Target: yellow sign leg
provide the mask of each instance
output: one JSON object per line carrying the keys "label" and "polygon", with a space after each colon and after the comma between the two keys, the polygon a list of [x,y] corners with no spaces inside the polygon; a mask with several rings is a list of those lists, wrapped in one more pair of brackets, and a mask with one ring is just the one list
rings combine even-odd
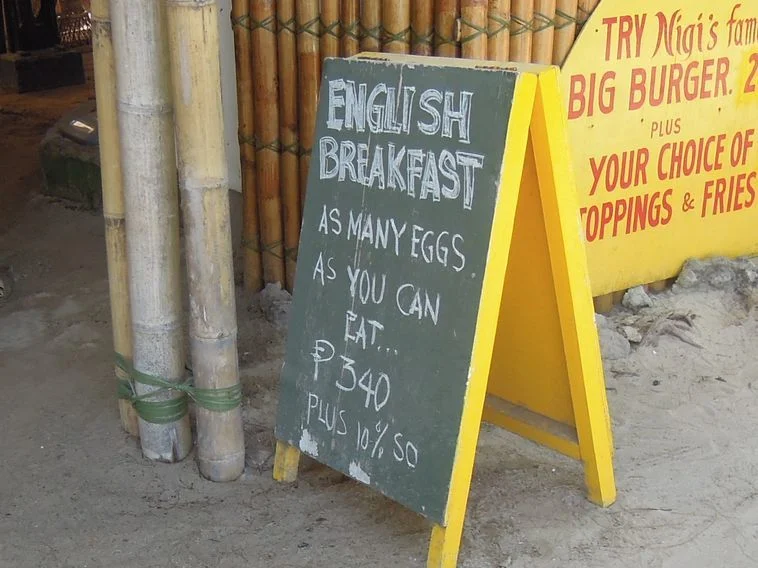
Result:
{"label": "yellow sign leg", "polygon": [[524,74],[519,77],[515,91],[501,176],[500,192],[494,213],[487,266],[484,279],[471,363],[469,383],[465,398],[446,512],[446,526],[435,525],[432,531],[427,567],[432,568],[456,568],[477,446],[499,318],[521,179],[529,134],[529,122],[533,109],[537,81],[534,76]]}
{"label": "yellow sign leg", "polygon": [[294,482],[297,478],[300,455],[300,451],[296,448],[284,442],[277,441],[274,465],[273,477],[276,481],[290,483]]}
{"label": "yellow sign leg", "polygon": [[463,525],[462,521],[450,525],[446,528],[435,524],[432,531],[427,567],[430,568],[455,568],[459,551],[462,534]]}
{"label": "yellow sign leg", "polygon": [[539,149],[535,154],[556,293],[571,394],[581,457],[584,467],[589,500],[605,507],[616,501],[616,491],[612,461],[613,454],[610,421],[606,397],[599,343],[595,326],[593,302],[587,279],[587,262],[583,244],[578,238],[576,186],[572,174],[565,122],[558,82],[557,68],[540,74],[531,131],[534,148]]}

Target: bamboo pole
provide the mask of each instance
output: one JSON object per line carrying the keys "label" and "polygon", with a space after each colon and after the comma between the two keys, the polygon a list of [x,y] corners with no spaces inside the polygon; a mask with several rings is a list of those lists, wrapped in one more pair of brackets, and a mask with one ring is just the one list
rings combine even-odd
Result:
{"label": "bamboo pole", "polygon": [[343,0],[341,16],[342,24],[342,52],[343,56],[348,57],[355,55],[360,51],[360,33],[359,0]]}
{"label": "bamboo pole", "polygon": [[434,0],[416,0],[413,4],[413,10],[411,18],[412,34],[412,52],[417,55],[432,55],[434,50]]}
{"label": "bamboo pole", "polygon": [[10,9],[6,5],[6,0],[0,0],[0,19],[3,25],[3,34],[5,49],[5,51],[8,55],[14,51],[8,14]]}
{"label": "bamboo pole", "polygon": [[361,51],[376,52],[381,51],[382,26],[382,5],[380,0],[362,0],[361,13]]}
{"label": "bamboo pole", "polygon": [[577,10],[577,31],[579,31],[586,21],[587,21],[599,2],[599,0],[579,0]]}
{"label": "bamboo pole", "polygon": [[321,30],[320,47],[322,60],[328,57],[338,57],[340,53],[340,46],[341,28],[339,0],[321,0]]}
{"label": "bamboo pole", "polygon": [[459,57],[459,49],[457,24],[459,15],[460,5],[459,0],[437,0],[437,8],[435,26],[435,55],[443,57]]}
{"label": "bamboo pole", "polygon": [[250,0],[232,0],[232,17],[235,47],[236,75],[238,111],[238,135],[240,146],[242,181],[243,219],[242,249],[243,259],[243,279],[245,290],[249,292],[256,292],[261,289],[263,280],[260,249],[259,219],[256,186],[254,134],[254,113],[253,98],[251,25],[249,10]]}
{"label": "bamboo pole", "polygon": [[260,221],[263,274],[265,283],[278,283],[285,285],[280,181],[278,82],[276,20],[276,13],[274,0],[255,0],[252,4],[251,16],[253,20],[252,42],[253,50],[253,89],[255,113],[256,166]]}
{"label": "bamboo pole", "polygon": [[311,153],[314,142],[320,78],[319,29],[319,11],[318,0],[296,0],[296,14],[299,32],[297,42],[298,57],[297,58],[299,98],[299,123],[301,152],[300,163],[300,182],[301,210],[304,205]]}
{"label": "bamboo pole", "polygon": [[280,24],[278,44],[280,119],[280,138],[282,146],[281,163],[281,179],[285,253],[285,272],[287,289],[292,293],[294,286],[300,227],[299,152],[298,119],[297,58],[297,47],[295,9],[295,0],[277,0],[277,14]]}
{"label": "bamboo pole", "polygon": [[556,6],[556,0],[535,0],[534,13],[534,24],[532,58],[532,62],[542,64],[551,64],[553,59],[553,51],[555,28]]}
{"label": "bamboo pole", "polygon": [[552,64],[562,66],[572,46],[576,37],[577,0],[557,0],[556,9],[556,18],[555,33]]}
{"label": "bamboo pole", "polygon": [[20,50],[19,39],[19,26],[14,24],[18,18],[18,4],[9,0],[0,0],[3,13],[2,12],[6,49],[6,53],[10,54]]}
{"label": "bamboo pole", "polygon": [[405,54],[410,53],[410,7],[409,0],[382,0],[383,50],[388,53],[394,53]]}
{"label": "bamboo pole", "polygon": [[489,31],[488,52],[488,59],[498,61],[509,61],[510,35],[510,0],[489,0],[488,13],[488,27]]}
{"label": "bamboo pole", "polygon": [[[239,389],[236,313],[229,202],[229,186],[222,113],[218,6],[216,0],[202,0],[189,3],[185,0],[166,0],[176,124],[180,187],[184,222],[190,304],[190,346],[195,387],[199,389]],[[199,396],[196,410],[197,432],[197,461],[201,475],[213,481],[232,481],[240,476],[244,468],[245,450],[240,406],[218,411],[207,409]]]}
{"label": "bamboo pole", "polygon": [[[126,212],[127,254],[130,276],[131,317],[133,326],[134,368],[137,373],[175,383],[183,380],[185,364],[183,348],[179,245],[179,221],[174,138],[164,3],[153,0],[111,0],[111,15],[116,69],[121,151]],[[178,413],[163,412],[166,423],[149,422],[142,417],[138,420],[143,454],[149,459],[170,462],[182,460],[193,447],[185,397],[176,391],[145,384],[137,374],[135,385],[136,395],[150,395],[150,403],[177,403]]]}
{"label": "bamboo pole", "polygon": [[488,53],[488,39],[487,35],[488,25],[488,4],[487,0],[461,0],[461,45],[462,57],[469,59],[487,59]]}
{"label": "bamboo pole", "polygon": [[[129,293],[128,266],[126,256],[126,235],[123,186],[118,135],[118,121],[116,99],[116,88],[110,16],[108,0],[92,0],[91,7],[92,42],[98,122],[99,146],[103,195],[103,210],[105,226],[106,253],[108,270],[113,342],[114,350],[127,362],[133,357]],[[129,400],[119,399],[119,410],[122,428],[133,437],[139,435],[137,414]],[[123,381],[129,378],[125,370],[115,364],[116,379]]]}
{"label": "bamboo pole", "polygon": [[513,0],[511,8],[511,27],[510,50],[510,60],[518,62],[530,62],[532,50],[532,30],[534,15],[534,0]]}

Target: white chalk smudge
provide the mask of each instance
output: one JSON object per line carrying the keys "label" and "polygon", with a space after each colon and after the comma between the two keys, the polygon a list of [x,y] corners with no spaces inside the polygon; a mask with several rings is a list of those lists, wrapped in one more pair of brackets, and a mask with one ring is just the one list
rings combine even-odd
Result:
{"label": "white chalk smudge", "polygon": [[369,475],[363,470],[360,464],[352,461],[349,465],[349,475],[356,480],[369,485],[371,480]]}
{"label": "white chalk smudge", "polygon": [[303,430],[299,444],[299,448],[302,452],[314,457],[318,457],[318,445],[316,440],[312,438],[308,430]]}

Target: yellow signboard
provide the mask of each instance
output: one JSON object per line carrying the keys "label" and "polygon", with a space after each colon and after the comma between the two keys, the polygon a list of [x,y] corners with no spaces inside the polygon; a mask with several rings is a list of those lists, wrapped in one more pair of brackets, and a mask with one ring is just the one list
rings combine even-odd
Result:
{"label": "yellow signboard", "polygon": [[676,275],[687,258],[720,255],[740,255],[758,252],[758,57],[758,1],[718,2],[711,0],[602,0],[573,48],[562,70],[562,92],[568,113],[571,148],[579,195],[582,232],[586,242],[592,290],[595,296]]}

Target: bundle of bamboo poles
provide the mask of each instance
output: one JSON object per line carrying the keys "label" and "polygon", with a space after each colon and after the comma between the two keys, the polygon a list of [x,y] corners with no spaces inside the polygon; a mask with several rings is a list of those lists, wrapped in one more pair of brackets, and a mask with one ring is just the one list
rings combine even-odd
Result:
{"label": "bundle of bamboo poles", "polygon": [[[129,434],[139,436],[144,457],[168,463],[184,459],[193,447],[188,398],[194,402],[197,428],[197,460],[201,475],[216,482],[238,479],[244,467],[244,444],[240,406],[242,397],[238,368],[228,177],[222,117],[218,0],[190,3],[183,0],[94,0],[92,4],[93,38],[107,252],[116,369],[122,425]],[[181,301],[177,175],[182,199],[190,312],[189,324],[193,379],[186,377]]]}
{"label": "bundle of bamboo poles", "polygon": [[279,283],[291,291],[294,284],[301,218],[314,135],[321,66],[326,57],[349,57],[361,51],[375,51],[562,65],[582,26],[600,0],[233,0],[232,19],[235,37],[244,213],[243,217],[244,279],[246,290],[256,292],[266,283]]}

